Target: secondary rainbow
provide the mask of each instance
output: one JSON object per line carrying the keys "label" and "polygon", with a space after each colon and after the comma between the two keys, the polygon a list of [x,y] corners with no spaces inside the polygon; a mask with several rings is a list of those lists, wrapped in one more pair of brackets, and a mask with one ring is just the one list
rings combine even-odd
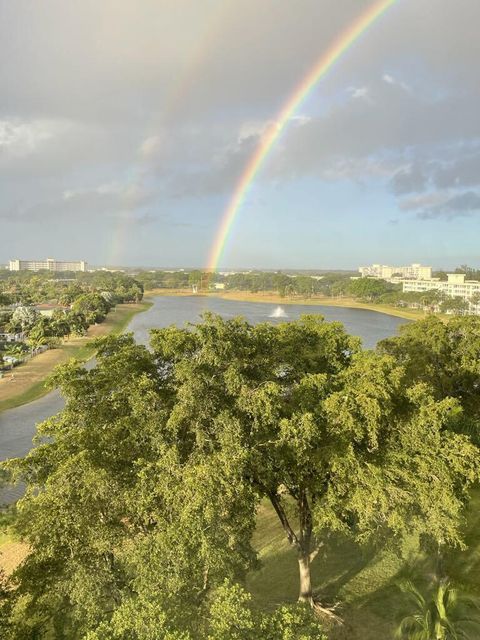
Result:
{"label": "secondary rainbow", "polygon": [[382,0],[375,3],[344,31],[328,50],[320,58],[291,95],[277,117],[275,123],[269,127],[246,167],[236,186],[234,193],[224,213],[209,255],[208,270],[213,271],[217,268],[233,225],[250,186],[255,178],[265,159],[296,110],[316,85],[349,48],[355,43],[358,38],[398,0]]}
{"label": "secondary rainbow", "polygon": [[124,253],[129,244],[129,238],[138,218],[135,213],[139,202],[145,194],[143,183],[144,178],[143,174],[147,171],[151,162],[151,157],[155,152],[155,140],[163,128],[168,128],[171,119],[183,105],[188,103],[188,95],[193,85],[197,81],[200,69],[214,52],[218,34],[222,32],[225,23],[231,16],[233,5],[225,0],[217,0],[212,7],[203,29],[198,35],[197,39],[191,41],[191,45],[184,66],[175,77],[175,81],[170,87],[164,98],[161,111],[146,130],[143,138],[152,140],[152,147],[140,145],[137,153],[136,160],[130,169],[127,179],[127,186],[137,193],[137,198],[132,196],[126,204],[124,201],[124,210],[118,218],[118,222],[109,241],[106,264],[110,266],[120,265],[126,258]]}

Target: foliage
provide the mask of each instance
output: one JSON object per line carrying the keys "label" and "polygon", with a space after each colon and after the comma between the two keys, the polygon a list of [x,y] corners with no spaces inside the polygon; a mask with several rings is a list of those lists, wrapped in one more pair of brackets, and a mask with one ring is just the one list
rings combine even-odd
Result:
{"label": "foliage", "polygon": [[[28,345],[34,348],[44,345],[54,346],[61,338],[71,335],[83,335],[91,324],[101,322],[112,307],[119,302],[139,302],[143,295],[143,285],[126,274],[103,272],[68,274],[60,279],[59,274],[23,272],[8,273],[0,281],[0,300],[8,301],[18,306],[4,310],[0,315],[0,330],[8,332],[25,332]],[[33,305],[44,302],[59,306],[53,312],[51,317],[42,316]]]}
{"label": "foliage", "polygon": [[463,315],[469,308],[469,303],[462,298],[458,297],[452,297],[444,299],[440,306],[442,311],[448,313],[452,313],[455,315]]}
{"label": "foliage", "polygon": [[401,620],[396,633],[396,637],[406,640],[474,640],[480,634],[480,612],[478,604],[475,600],[462,594],[447,580],[440,580],[433,584],[426,596],[409,581],[400,583],[399,587],[410,605],[410,613]]}
{"label": "foliage", "polygon": [[230,585],[226,582],[216,590],[209,610],[208,623],[208,640],[256,640],[260,637],[264,640],[326,640],[321,624],[312,614],[310,609],[302,604],[281,606],[271,613],[260,612],[251,606],[251,595],[238,585]]}
{"label": "foliage", "polygon": [[[457,400],[436,398],[426,383],[411,384],[394,356],[361,351],[357,340],[346,335],[341,325],[306,316],[296,323],[252,326],[239,318],[228,321],[208,314],[203,323],[188,330],[173,328],[152,331],[152,351],[134,343],[132,336],[107,337],[97,341],[98,365],[89,372],[72,362],[59,368],[52,380],[67,399],[64,412],[40,425],[40,443],[25,458],[7,464],[17,478],[27,483],[27,493],[18,506],[17,530],[32,551],[15,575],[11,619],[18,637],[79,637],[95,632],[98,638],[164,637],[181,638],[225,637],[228,619],[244,620],[245,634],[261,626],[264,637],[315,638],[312,619],[298,609],[282,609],[267,617],[256,618],[247,593],[237,591],[246,574],[258,565],[251,543],[259,499],[269,499],[302,568],[301,598],[313,602],[310,565],[327,537],[338,531],[361,543],[399,540],[415,533],[440,543],[460,544],[459,524],[468,486],[478,478],[478,453],[466,436],[453,433],[462,416]],[[198,619],[206,619],[211,627],[199,630]]]}
{"label": "foliage", "polygon": [[377,345],[380,352],[392,355],[405,369],[408,382],[412,384],[420,382],[427,383],[432,390],[437,401],[452,396],[462,405],[464,412],[463,427],[468,427],[468,431],[480,443],[480,397],[478,391],[480,380],[480,318],[475,316],[451,318],[448,322],[443,322],[432,315],[420,321],[406,324],[401,327],[399,336],[385,339]]}
{"label": "foliage", "polygon": [[11,320],[10,324],[12,329],[19,329],[23,331],[31,329],[35,324],[39,318],[39,314],[33,307],[25,306],[18,306],[14,311]]}
{"label": "foliage", "polygon": [[72,304],[72,312],[84,314],[87,319],[90,318],[95,322],[100,322],[106,315],[110,309],[110,305],[105,298],[105,297],[98,293],[85,293],[78,297]]}
{"label": "foliage", "polygon": [[185,289],[195,285],[202,289],[206,289],[208,285],[217,282],[223,282],[227,290],[235,290],[255,292],[275,292],[282,296],[299,296],[306,298],[318,295],[328,296],[333,295],[332,288],[337,282],[349,283],[349,275],[342,273],[326,273],[320,277],[306,274],[290,275],[280,272],[270,272],[254,271],[242,273],[241,272],[225,275],[203,272],[196,270],[190,272],[181,270],[174,272],[151,271],[138,273],[137,278],[148,289],[163,288]]}
{"label": "foliage", "polygon": [[180,631],[173,628],[170,617],[157,602],[148,601],[128,600],[117,609],[109,622],[102,623],[96,631],[87,633],[84,640],[194,640],[259,640],[326,640],[321,624],[304,605],[284,605],[269,613],[260,611],[252,606],[251,595],[240,585],[225,581],[212,594],[198,617],[194,631]]}
{"label": "foliage", "polygon": [[362,300],[369,301],[374,301],[389,292],[395,291],[399,289],[398,285],[393,285],[383,280],[368,278],[357,278],[359,279],[352,280],[347,289],[348,293],[353,296]]}

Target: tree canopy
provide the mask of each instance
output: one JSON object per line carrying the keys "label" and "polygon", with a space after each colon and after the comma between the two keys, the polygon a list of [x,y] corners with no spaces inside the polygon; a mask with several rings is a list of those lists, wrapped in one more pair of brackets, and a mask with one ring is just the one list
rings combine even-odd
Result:
{"label": "tree canopy", "polygon": [[323,562],[319,551],[330,534],[340,532],[360,542],[393,543],[413,534],[443,544],[460,544],[461,514],[469,486],[479,478],[478,450],[461,430],[462,406],[458,399],[437,396],[427,381],[414,379],[393,353],[362,352],[358,339],[350,337],[339,323],[326,323],[320,316],[304,316],[299,322],[252,325],[238,318],[227,321],[207,314],[201,324],[184,329],[173,327],[152,331],[151,350],[135,343],[131,335],[98,339],[98,365],[89,372],[72,362],[59,368],[52,380],[67,398],[65,411],[39,426],[40,442],[25,458],[8,464],[17,477],[27,483],[27,493],[18,506],[18,530],[32,551],[16,573],[11,637],[122,639],[220,640],[255,637],[295,639],[322,638],[321,628],[303,606],[257,614],[242,586],[246,573],[259,565],[251,542],[259,501],[269,502],[299,560],[299,598],[327,615],[327,609],[316,600],[310,574],[311,562]]}

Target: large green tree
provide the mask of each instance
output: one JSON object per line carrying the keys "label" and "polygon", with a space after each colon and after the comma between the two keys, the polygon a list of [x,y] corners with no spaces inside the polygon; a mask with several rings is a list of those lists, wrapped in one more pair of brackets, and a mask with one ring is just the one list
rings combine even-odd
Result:
{"label": "large green tree", "polygon": [[[391,357],[360,352],[357,341],[349,337],[338,323],[326,324],[320,317],[304,317],[300,322],[252,327],[241,321],[224,322],[211,316],[193,332],[175,329],[153,331],[152,344],[162,370],[168,371],[177,398],[170,420],[186,435],[194,428],[196,442],[207,445],[204,454],[220,445],[224,428],[229,430],[229,440],[245,451],[242,475],[259,497],[270,500],[288,539],[298,554],[301,600],[313,601],[310,567],[326,536],[334,530],[353,535],[359,542],[378,536],[400,537],[413,531],[447,542],[458,541],[457,525],[465,487],[477,476],[477,452],[468,439],[451,433],[452,425],[460,419],[458,406],[453,400],[436,401],[426,385],[405,386],[404,372]],[[432,503],[432,490],[437,498]]]}
{"label": "large green tree", "polygon": [[464,410],[464,418],[460,424],[465,428],[480,442],[480,323],[480,318],[475,316],[453,317],[446,322],[433,315],[420,321],[402,326],[398,336],[386,339],[379,343],[378,348],[380,352],[392,355],[405,370],[408,385],[420,382],[427,383],[432,390],[436,399],[440,400],[449,397],[456,398]]}
{"label": "large green tree", "polygon": [[450,297],[445,299],[441,302],[440,307],[441,311],[455,315],[463,315],[469,310],[469,305],[468,301],[460,297]]}
{"label": "large green tree", "polygon": [[[296,323],[252,326],[239,318],[228,321],[209,315],[197,327],[155,330],[152,336],[152,353],[127,336],[98,340],[98,367],[88,372],[73,363],[60,368],[52,382],[60,386],[67,402],[64,412],[40,426],[40,435],[46,439],[23,460],[8,465],[27,485],[26,497],[19,504],[18,530],[32,551],[17,573],[13,621],[24,637],[81,637],[85,632],[127,623],[134,609],[162,618],[172,638],[202,637],[197,620],[211,617],[213,595],[227,579],[238,582],[257,564],[251,543],[258,501],[268,499],[299,561],[299,599],[314,605],[311,565],[329,534],[339,531],[360,541],[394,539],[415,533],[443,543],[458,543],[460,517],[468,486],[478,478],[478,452],[467,436],[455,433],[462,411],[455,399],[436,399],[427,384],[407,384],[404,370],[391,355],[361,352],[358,340],[348,336],[339,323],[325,323],[321,317],[305,317]],[[143,638],[127,628],[125,638]]]}
{"label": "large green tree", "polygon": [[389,283],[384,280],[371,278],[357,278],[349,282],[348,289],[348,293],[355,297],[369,302],[374,301],[384,294],[398,289],[398,287]]}

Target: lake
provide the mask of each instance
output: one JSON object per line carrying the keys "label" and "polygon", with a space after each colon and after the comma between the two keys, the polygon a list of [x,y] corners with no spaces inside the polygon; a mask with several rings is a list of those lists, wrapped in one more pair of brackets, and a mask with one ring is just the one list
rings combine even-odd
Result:
{"label": "lake", "polygon": [[[183,326],[189,322],[198,322],[205,311],[215,312],[225,318],[230,318],[240,315],[251,323],[268,322],[278,323],[296,319],[303,314],[322,314],[327,321],[341,321],[349,333],[360,337],[365,348],[373,348],[379,340],[394,335],[399,326],[409,321],[373,311],[328,306],[287,304],[282,306],[285,316],[271,317],[275,312],[279,313],[277,304],[235,301],[199,296],[170,297],[164,296],[156,296],[152,307],[145,312],[135,315],[127,329],[134,333],[136,340],[144,344],[148,343],[150,329],[172,325]],[[62,409],[63,399],[58,391],[54,391],[39,399],[23,406],[0,413],[0,461],[12,457],[24,456],[31,448],[36,424],[57,413]],[[17,500],[22,494],[22,487],[7,488],[0,492],[0,504]]]}
{"label": "lake", "polygon": [[144,344],[148,343],[149,330],[154,327],[164,327],[174,324],[181,327],[190,322],[200,322],[202,313],[209,311],[216,313],[227,319],[241,315],[251,323],[268,322],[278,323],[297,319],[303,314],[322,314],[327,321],[341,321],[349,333],[361,337],[365,348],[373,348],[379,340],[394,335],[400,325],[409,322],[404,319],[368,310],[314,305],[286,304],[282,307],[287,317],[271,317],[279,305],[274,303],[246,302],[201,296],[167,297],[158,296],[154,300],[154,304],[147,312],[134,316],[128,330],[134,332],[136,339]]}

